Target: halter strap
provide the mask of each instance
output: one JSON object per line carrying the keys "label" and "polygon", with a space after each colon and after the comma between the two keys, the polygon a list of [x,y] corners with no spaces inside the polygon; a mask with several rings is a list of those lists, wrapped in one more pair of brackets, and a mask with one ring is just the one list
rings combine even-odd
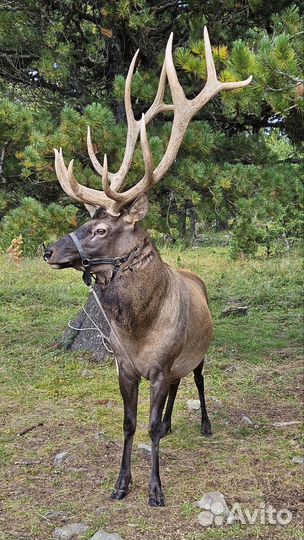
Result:
{"label": "halter strap", "polygon": [[122,264],[128,261],[128,260],[137,249],[139,248],[140,244],[138,244],[127,254],[121,257],[109,258],[92,258],[88,257],[85,251],[82,246],[80,241],[74,232],[69,234],[69,235],[73,241],[79,253],[81,259],[82,265],[85,269],[83,273],[83,279],[86,285],[89,286],[92,284],[92,279],[90,269],[92,266],[101,265],[110,265],[115,266],[111,277],[112,280],[116,276]]}

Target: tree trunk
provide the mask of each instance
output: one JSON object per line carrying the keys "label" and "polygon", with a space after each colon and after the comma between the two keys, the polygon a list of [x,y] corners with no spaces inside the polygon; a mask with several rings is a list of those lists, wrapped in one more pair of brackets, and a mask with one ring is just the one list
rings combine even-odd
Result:
{"label": "tree trunk", "polygon": [[186,202],[183,207],[178,213],[178,222],[179,236],[181,239],[185,239],[186,235]]}
{"label": "tree trunk", "polygon": [[3,174],[4,164],[7,152],[10,143],[11,142],[8,141],[4,142],[0,155],[0,177],[3,177]]}
{"label": "tree trunk", "polygon": [[187,233],[189,237],[190,243],[192,245],[193,245],[196,233],[197,215],[194,207],[190,207],[189,209],[188,207],[188,213],[190,220],[190,227],[188,233]]}
{"label": "tree trunk", "polygon": [[[97,362],[101,362],[105,359],[113,355],[107,350],[106,346],[110,349],[109,342],[103,339],[99,329],[104,335],[109,336],[110,331],[109,327],[100,310],[92,294],[91,293],[85,306],[76,317],[73,321],[70,322],[71,327],[67,327],[61,342],[62,348],[66,350],[79,351],[87,351],[92,353],[92,355]],[[100,296],[99,292],[100,288],[98,284],[95,284],[94,288],[99,296]]]}

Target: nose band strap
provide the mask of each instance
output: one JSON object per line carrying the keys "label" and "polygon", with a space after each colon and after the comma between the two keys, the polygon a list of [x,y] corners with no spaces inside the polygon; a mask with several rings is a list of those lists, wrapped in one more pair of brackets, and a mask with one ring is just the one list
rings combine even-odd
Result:
{"label": "nose band strap", "polygon": [[[79,240],[74,232],[72,232],[71,234],[70,232],[70,237],[71,237],[75,245],[76,246],[82,261],[82,263],[84,263],[88,262],[88,259],[84,250]],[[84,266],[86,266],[85,264]]]}
{"label": "nose band strap", "polygon": [[140,244],[136,245],[131,252],[126,255],[121,257],[111,258],[92,258],[88,257],[83,248],[80,241],[74,232],[69,234],[69,235],[73,241],[79,253],[84,270],[83,275],[83,279],[86,285],[90,286],[92,282],[92,276],[91,278],[90,267],[98,265],[110,265],[114,266],[113,274],[111,279],[113,279],[117,273],[121,265],[127,261],[133,252],[137,250]]}

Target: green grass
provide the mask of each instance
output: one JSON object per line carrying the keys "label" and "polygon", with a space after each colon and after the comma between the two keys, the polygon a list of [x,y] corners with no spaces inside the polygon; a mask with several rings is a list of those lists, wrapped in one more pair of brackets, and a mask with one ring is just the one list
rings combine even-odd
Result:
{"label": "green grass", "polygon": [[[88,292],[76,271],[53,272],[42,261],[26,259],[19,264],[12,264],[5,255],[0,257],[1,280],[0,297],[0,406],[1,426],[0,461],[2,473],[0,479],[0,540],[35,539],[51,539],[56,525],[45,520],[43,516],[47,510],[64,510],[70,522],[83,521],[91,527],[88,537],[100,528],[118,533],[127,540],[157,539],[194,540],[247,539],[298,540],[301,536],[299,517],[301,493],[300,466],[292,464],[292,457],[301,455],[298,425],[282,429],[272,427],[274,421],[300,420],[302,310],[301,305],[301,259],[296,257],[268,260],[230,261],[225,248],[209,248],[183,251],[163,250],[163,257],[174,266],[188,268],[199,274],[207,284],[215,331],[205,370],[206,397],[214,434],[209,441],[200,436],[198,411],[188,412],[185,400],[198,397],[191,376],[184,379],[179,391],[174,414],[172,435],[163,440],[161,446],[162,476],[167,505],[165,509],[152,509],[147,506],[147,485],[149,474],[149,461],[136,447],[141,442],[148,442],[149,386],[144,380],[141,384],[137,431],[133,456],[133,487],[126,500],[113,503],[108,497],[118,472],[122,448],[122,405],[115,368],[111,359],[100,366],[93,362],[87,353],[67,353],[55,347],[66,326],[85,302]],[[258,524],[202,529],[197,520],[198,512],[194,503],[208,491],[222,491],[229,505],[238,502],[252,510],[262,502],[281,508],[289,508],[293,514],[292,522],[286,527]],[[234,301],[245,303],[250,308],[246,317],[221,317],[222,308]],[[71,451],[69,460],[59,468],[53,465],[54,454],[65,450]],[[242,426],[241,419],[244,414],[253,420],[253,427]],[[17,434],[40,422],[44,424],[22,436]],[[90,369],[94,376],[88,379],[83,376],[84,369]],[[102,506],[105,510],[100,516],[96,510]],[[99,400],[110,400],[107,406]]]}

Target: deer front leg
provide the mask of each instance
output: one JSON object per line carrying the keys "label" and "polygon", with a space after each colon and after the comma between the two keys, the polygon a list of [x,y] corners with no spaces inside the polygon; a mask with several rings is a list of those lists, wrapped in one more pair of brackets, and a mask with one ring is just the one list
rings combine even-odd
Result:
{"label": "deer front leg", "polygon": [[124,406],[124,446],[120,472],[115,485],[115,488],[111,495],[111,499],[122,499],[127,495],[129,486],[131,479],[131,457],[134,434],[136,429],[137,412],[138,390],[139,380],[130,381],[126,377],[120,370],[119,379],[120,390],[123,398]]}
{"label": "deer front leg", "polygon": [[150,399],[150,417],[149,432],[152,443],[152,462],[151,475],[149,485],[149,505],[155,507],[159,507],[165,505],[161,487],[161,483],[159,471],[159,444],[161,436],[161,425],[162,415],[169,389],[170,384],[168,378],[163,374],[158,374],[156,378],[151,382]]}

